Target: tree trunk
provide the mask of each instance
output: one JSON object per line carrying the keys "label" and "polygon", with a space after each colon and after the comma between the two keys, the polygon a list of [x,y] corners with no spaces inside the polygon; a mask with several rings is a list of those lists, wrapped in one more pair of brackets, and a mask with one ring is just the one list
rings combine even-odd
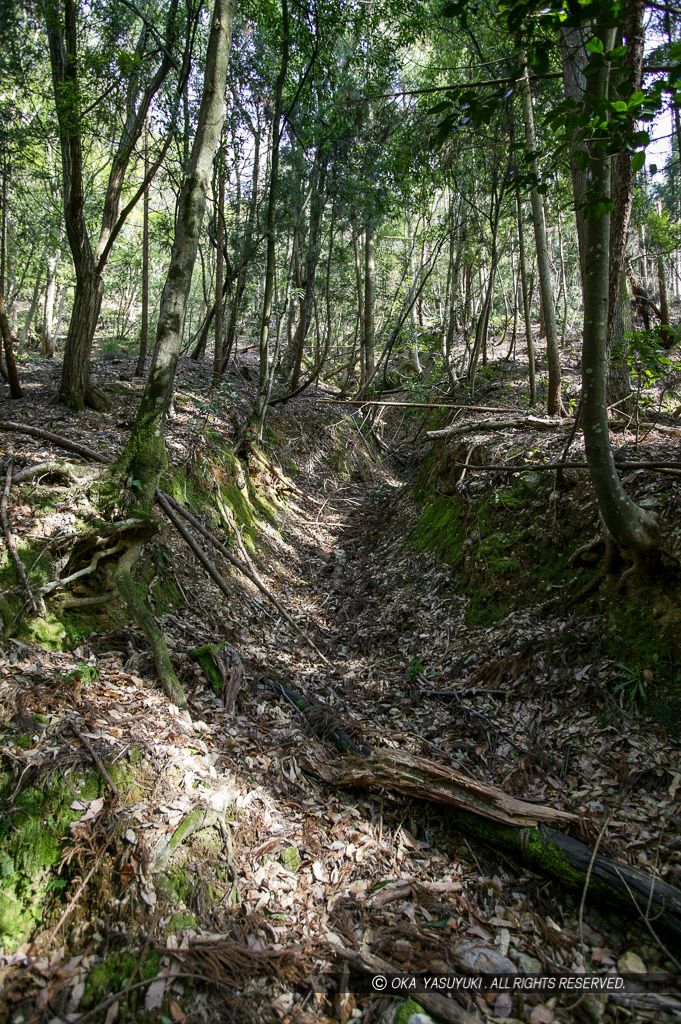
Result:
{"label": "tree trunk", "polygon": [[291,380],[291,391],[295,390],[299,383],[304,345],[312,318],[316,275],[321,245],[321,223],[326,201],[325,189],[327,161],[318,148],[315,161],[315,179],[310,208],[310,220],[305,265],[304,291],[295,342],[295,358]]}
{"label": "tree trunk", "polygon": [[530,289],[527,276],[524,237],[523,211],[519,193],[516,193],[518,229],[519,263],[526,334],[526,338],[529,366],[529,374],[530,404],[534,405],[536,401],[536,380],[535,359],[531,317],[531,302]]}
{"label": "tree trunk", "polygon": [[[561,395],[561,373],[550,264],[547,243],[542,197],[535,186],[530,192],[534,226],[541,300],[546,329],[547,355],[549,380],[548,385],[547,408],[549,415],[560,415],[563,410]],[[528,67],[525,67],[520,82],[520,90],[523,107],[525,127],[525,142],[528,151],[533,155],[537,150]],[[536,159],[532,158],[530,162],[531,172],[537,173]]]}
{"label": "tree trunk", "polygon": [[175,235],[170,262],[161,300],[154,352],[148,379],[128,443],[114,469],[138,481],[142,489],[140,506],[149,510],[153,502],[158,481],[166,463],[164,435],[165,420],[172,397],[176,366],[180,351],[182,326],[195,262],[214,156],[218,145],[224,119],[224,98],[231,39],[234,0],[215,0],[205,67],[205,74],[196,134],[179,193]]}
{"label": "tree trunk", "polygon": [[222,376],[224,333],[224,301],[223,296],[224,262],[224,228],[225,206],[224,196],[225,188],[225,151],[220,147],[218,155],[216,219],[216,270],[214,307],[215,331],[213,371],[213,386],[217,386]]}
{"label": "tree trunk", "polygon": [[60,256],[59,249],[47,258],[47,276],[43,312],[43,320],[41,330],[41,354],[47,358],[52,358],[54,354],[54,306],[57,272]]}
{"label": "tree trunk", "polygon": [[669,349],[673,343],[673,333],[670,327],[670,320],[668,298],[666,280],[664,255],[660,254],[657,258],[657,269],[660,298],[659,309],[660,307],[660,337],[662,345],[665,349]]}
{"label": "tree trunk", "polygon": [[235,346],[237,317],[241,307],[246,281],[246,276],[248,265],[254,254],[253,238],[256,220],[260,170],[260,132],[257,127],[254,132],[254,148],[251,196],[240,255],[237,279],[230,312],[222,370],[224,372],[229,358]]}
{"label": "tree trunk", "polygon": [[[121,212],[121,200],[127,169],[144,126],[150,105],[173,64],[171,54],[175,40],[178,0],[172,0],[168,10],[166,24],[166,42],[158,68],[143,89],[139,75],[131,74],[126,98],[125,119],[112,161],[104,201],[98,240],[93,250],[84,213],[83,169],[77,41],[78,35],[76,0],[63,0],[64,24],[62,29],[59,0],[50,0],[46,7],[46,21],[54,95],[61,149],[65,224],[76,273],[76,290],[73,315],[67,335],[61,383],[55,401],[77,410],[87,406],[102,410],[110,407],[110,402],[102,392],[92,384],[90,376],[90,357],[103,294],[102,276],[113,244],[131,210],[148,184],[147,177],[134,199]],[[148,29],[145,24],[140,34],[135,53],[141,63],[145,58]],[[158,161],[149,172],[152,177],[159,165]]]}
{"label": "tree trunk", "polygon": [[[614,159],[614,171],[611,182],[611,195],[614,205],[610,221],[610,237],[607,344],[609,357],[617,302],[620,293],[625,261],[625,254],[634,196],[634,174],[631,155],[622,148]],[[623,59],[623,65],[626,72],[626,81],[632,93],[641,89],[643,63],[645,0],[627,0],[624,10],[623,32],[626,39],[626,52]],[[630,130],[634,128],[635,119],[629,115],[627,126]],[[615,83],[607,82],[608,91],[612,92]]]}
{"label": "tree trunk", "polygon": [[27,315],[21,331],[19,340],[21,345],[26,344],[30,328],[32,322],[39,302],[40,294],[40,287],[42,279],[42,262],[38,269],[37,273],[31,301]]}
{"label": "tree trunk", "polygon": [[[416,304],[412,303],[410,315],[411,333],[411,347],[410,351],[412,366],[416,374],[420,375],[422,372],[419,356],[418,329],[418,319],[417,315]],[[411,281],[410,288],[410,296],[413,296],[417,287],[417,277],[414,259],[414,243],[411,211],[407,211],[407,233],[408,253],[409,273]]]}
{"label": "tree trunk", "polygon": [[[357,299],[357,324],[355,336],[359,338],[360,362],[360,388],[364,386],[365,380],[364,341],[364,295],[363,278],[361,264],[361,256],[359,242],[359,234],[353,232],[353,245]],[[348,378],[353,368],[351,367],[348,374]]]}
{"label": "tree trunk", "polygon": [[288,0],[282,0],[282,21],[283,25],[282,56],[280,67],[275,83],[274,109],[272,131],[272,149],[270,165],[270,177],[267,216],[267,250],[263,301],[260,326],[259,349],[259,384],[252,417],[258,433],[262,433],[271,387],[271,371],[268,338],[274,288],[276,249],[275,225],[279,178],[279,163],[282,128],[281,124],[283,109],[283,88],[288,69],[290,42]]}
{"label": "tree trunk", "polygon": [[[148,346],[149,304],[149,208],[150,188],[148,185],[144,192],[143,207],[143,236],[142,259],[142,274],[141,319],[139,353],[134,375],[140,377],[144,375]],[[144,154],[145,177],[147,177],[149,169],[148,138],[148,120],[145,124],[144,143]]]}
{"label": "tree trunk", "polygon": [[[610,214],[605,212],[599,217],[586,218],[585,233],[584,320],[582,362],[583,379],[582,400],[582,418],[587,462],[599,509],[606,527],[621,549],[641,552],[657,547],[659,538],[657,523],[653,516],[639,507],[626,495],[618,476],[609,437],[606,387],[608,332]],[[604,148],[594,145],[589,150],[588,175],[594,197],[610,197],[610,157]],[[608,66],[595,68],[595,73],[589,77],[590,89],[597,103],[605,103],[608,95]],[[601,39],[606,52],[614,46],[614,30],[596,25],[593,34]]]}
{"label": "tree trunk", "polygon": [[0,288],[0,331],[2,338],[7,369],[7,377],[10,389],[11,398],[18,400],[24,397],[20,384],[14,356],[13,345],[13,340],[5,306],[4,295]]}
{"label": "tree trunk", "polygon": [[365,382],[370,381],[374,373],[375,361],[375,229],[371,223],[367,223],[365,233],[365,261],[364,284],[364,335],[363,340],[364,378]]}

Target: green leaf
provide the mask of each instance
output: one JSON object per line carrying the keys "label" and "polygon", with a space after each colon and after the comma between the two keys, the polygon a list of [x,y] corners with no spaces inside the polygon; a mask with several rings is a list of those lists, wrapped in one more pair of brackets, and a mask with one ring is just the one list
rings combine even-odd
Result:
{"label": "green leaf", "polygon": [[602,54],[604,51],[604,46],[602,40],[595,36],[587,42],[585,46],[586,50],[592,53],[597,54]]}
{"label": "green leaf", "polygon": [[638,105],[643,102],[645,98],[645,94],[641,91],[636,92],[632,93],[628,100],[628,106],[630,107]]}
{"label": "green leaf", "polygon": [[641,150],[634,154],[632,161],[632,169],[635,173],[639,171],[643,166],[645,162],[645,151]]}
{"label": "green leaf", "polygon": [[447,2],[441,9],[440,13],[442,17],[449,18],[453,18],[457,16],[459,12],[459,4],[452,2]]}

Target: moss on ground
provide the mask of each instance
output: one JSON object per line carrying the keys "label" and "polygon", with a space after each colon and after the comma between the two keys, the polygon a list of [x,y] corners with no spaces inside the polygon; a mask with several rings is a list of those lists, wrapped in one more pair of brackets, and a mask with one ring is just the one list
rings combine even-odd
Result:
{"label": "moss on ground", "polygon": [[570,550],[567,533],[557,544],[539,522],[542,515],[546,515],[546,497],[519,477],[508,486],[473,499],[455,493],[432,496],[433,479],[438,478],[439,466],[436,459],[427,460],[415,490],[415,495],[423,505],[423,510],[409,539],[416,551],[433,550],[462,574],[462,588],[470,599],[466,620],[469,626],[488,626],[505,617],[514,606],[536,603],[538,597],[550,597],[553,590],[564,587],[573,574],[569,566]]}
{"label": "moss on ground", "polygon": [[[599,604],[604,626],[601,642],[604,653],[622,668],[622,682],[640,680],[646,693],[646,700],[636,697],[639,708],[677,737],[681,735],[681,651],[679,623],[679,599],[666,587],[663,593],[659,587],[644,585],[628,596],[609,591],[601,596]],[[626,701],[636,694],[636,689],[625,687],[622,697]]]}
{"label": "moss on ground", "polygon": [[[69,834],[69,826],[82,812],[72,810],[70,806],[76,795],[84,796],[88,787],[83,779],[71,785],[66,779],[57,777],[45,784],[27,786],[15,795],[16,781],[12,776],[0,774],[0,945],[6,952],[13,951],[24,942],[44,919],[45,908],[50,896],[66,886],[67,882],[56,874]],[[89,787],[93,785],[93,779],[88,779]]]}
{"label": "moss on ground", "polygon": [[[151,980],[159,973],[162,955],[161,951],[151,950],[141,960],[135,955],[125,952],[115,952],[94,967],[87,978],[79,1009],[86,1012],[96,1006],[110,995],[123,990],[136,981]],[[118,1019],[144,1022],[157,1017],[144,1009],[147,988],[141,988],[123,995],[119,1004]]]}

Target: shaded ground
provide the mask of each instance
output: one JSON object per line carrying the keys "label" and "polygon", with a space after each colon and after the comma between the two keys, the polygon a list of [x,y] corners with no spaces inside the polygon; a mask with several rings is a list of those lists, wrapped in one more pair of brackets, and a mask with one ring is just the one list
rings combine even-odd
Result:
{"label": "shaded ground", "polygon": [[[76,1020],[100,1007],[96,1019],[136,1019],[145,1008],[173,1020],[392,1021],[397,1001],[367,994],[333,995],[342,966],[333,953],[338,944],[382,957],[405,970],[471,971],[481,948],[499,970],[668,970],[674,966],[636,914],[610,915],[587,896],[580,923],[580,892],[571,894],[518,866],[504,854],[464,836],[445,812],[389,793],[334,791],[317,779],[309,763],[330,753],[296,709],[269,691],[263,679],[279,680],[324,703],[365,745],[410,750],[521,797],[579,813],[581,837],[611,855],[654,870],[673,885],[680,881],[678,744],[619,685],[636,676],[651,693],[670,673],[647,679],[649,649],[625,656],[598,600],[571,608],[569,593],[590,580],[595,566],[570,568],[568,557],[595,529],[595,509],[579,478],[561,494],[544,474],[526,485],[503,474],[456,478],[455,461],[552,460],[564,447],[565,436],[466,437],[462,451],[448,446],[418,472],[429,449],[414,413],[386,415],[370,431],[366,416],[303,399],[272,414],[267,449],[294,485],[263,471],[259,485],[278,506],[275,525],[261,520],[255,564],[278,598],[314,642],[316,650],[288,627],[256,589],[235,579],[231,602],[204,578],[170,526],[150,547],[147,591],[189,697],[191,718],[170,705],[157,687],[146,641],[124,621],[83,622],[70,652],[48,652],[20,635],[1,642],[2,757],[14,780],[93,770],[91,746],[113,770],[116,801],[108,784],[64,802],[72,849],[63,891],[53,888],[34,940],[2,960],[6,1020]],[[208,396],[206,369],[187,362],[168,439],[172,462],[191,486],[210,477],[234,430],[228,402],[241,416],[248,405],[248,384],[236,377],[225,385],[222,402]],[[681,1004],[650,996],[562,998],[504,993],[476,997],[465,1004],[480,1017],[531,1021],[673,1019]],[[137,384],[117,379],[118,365],[108,364],[115,403],[111,415],[68,416],[43,404],[53,384],[43,364],[25,369],[29,400],[3,408],[2,416],[40,424],[113,456],[134,414]],[[224,639],[241,654],[247,677],[229,714],[189,651]],[[240,971],[178,960],[171,951],[198,937],[237,943],[253,955]],[[25,486],[12,491],[9,514],[16,535],[30,539],[43,493]],[[648,473],[629,480],[671,517],[679,501],[676,479]],[[48,536],[67,528],[88,502],[66,490],[52,493]],[[224,824],[176,839],[183,856],[167,861],[169,844],[197,807],[209,808]],[[16,435],[7,449],[19,465],[55,455],[44,443]],[[147,987],[107,1004],[111,993],[164,970],[172,964],[150,1001]],[[674,437],[650,434],[635,457],[673,456]],[[223,983],[187,996],[181,974],[193,971]],[[560,558],[562,578],[529,576],[530,561],[543,569]],[[256,957],[293,949],[292,959],[276,967]],[[4,810],[10,833],[19,785],[12,785]],[[423,520],[444,499],[457,516]],[[497,405],[496,379],[477,397]],[[326,970],[332,976],[315,993],[312,981]],[[93,884],[78,885],[94,865]],[[230,1006],[233,990],[249,993]]]}

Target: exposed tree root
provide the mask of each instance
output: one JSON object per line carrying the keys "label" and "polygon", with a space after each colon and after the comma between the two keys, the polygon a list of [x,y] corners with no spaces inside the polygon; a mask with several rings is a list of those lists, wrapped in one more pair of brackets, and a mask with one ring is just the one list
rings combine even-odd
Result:
{"label": "exposed tree root", "polygon": [[163,689],[172,702],[182,709],[187,709],[186,696],[172,666],[166,642],[162,632],[156,623],[132,577],[131,570],[137,561],[142,544],[140,540],[129,547],[120,559],[114,573],[114,580],[128,610],[137,623],[141,627],[151,646],[155,664]]}
{"label": "exposed tree root", "polygon": [[69,483],[79,484],[90,483],[102,477],[102,470],[91,467],[79,466],[68,462],[52,461],[48,461],[24,468],[13,476],[13,483],[22,483],[44,476],[58,477]]}
{"label": "exposed tree root", "polygon": [[0,420],[0,430],[23,433],[38,438],[48,440],[66,450],[74,452],[99,463],[108,463],[108,458],[89,448],[62,436],[41,428],[34,427],[14,421]]}

